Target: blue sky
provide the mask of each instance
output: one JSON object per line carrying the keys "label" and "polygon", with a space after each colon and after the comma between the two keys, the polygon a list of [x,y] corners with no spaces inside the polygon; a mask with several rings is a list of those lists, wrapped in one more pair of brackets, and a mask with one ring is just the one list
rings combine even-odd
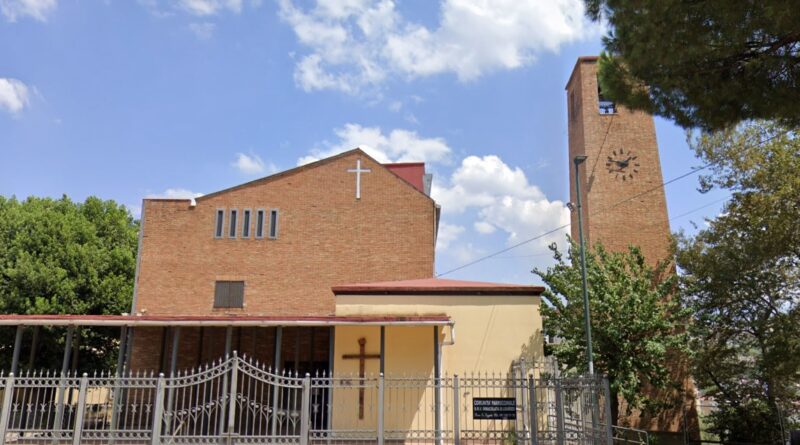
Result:
{"label": "blue sky", "polygon": [[[543,232],[569,219],[564,204],[568,194],[565,82],[578,56],[600,53],[602,30],[584,20],[580,0],[425,0],[173,0],[0,0],[0,195],[71,197],[79,201],[92,194],[125,204],[136,214],[143,197],[208,193],[361,144],[382,160],[424,160],[435,177],[435,196],[444,209],[436,266],[440,273]],[[547,243],[564,237],[559,232],[446,277],[521,283],[536,282],[529,269],[548,265]],[[698,194],[694,175],[666,187],[672,230],[688,229],[719,212],[726,193]],[[686,145],[684,132],[665,120],[656,121],[665,181],[700,164]]]}

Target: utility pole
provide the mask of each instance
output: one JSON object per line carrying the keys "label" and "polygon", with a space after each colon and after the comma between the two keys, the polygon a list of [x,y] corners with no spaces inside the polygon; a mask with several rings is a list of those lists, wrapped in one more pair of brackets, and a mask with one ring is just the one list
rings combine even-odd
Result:
{"label": "utility pole", "polygon": [[582,211],[582,204],[580,182],[579,165],[586,161],[587,156],[583,155],[579,155],[574,157],[575,173],[576,200],[578,227],[580,251],[581,271],[583,301],[587,348],[588,369],[590,375],[594,375],[592,343],[591,324],[587,283],[585,252],[585,245],[583,232]]}

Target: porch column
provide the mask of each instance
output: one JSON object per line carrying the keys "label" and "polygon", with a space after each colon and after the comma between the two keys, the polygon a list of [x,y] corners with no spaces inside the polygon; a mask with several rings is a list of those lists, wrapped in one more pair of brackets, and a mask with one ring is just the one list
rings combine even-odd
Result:
{"label": "porch column", "polygon": [[[226,327],[225,348],[223,361],[227,361],[230,358],[232,341],[232,335],[233,329],[230,325]],[[223,403],[219,411],[219,429],[220,433],[225,434],[226,424],[228,403]],[[228,396],[232,399],[236,396],[233,394],[228,395],[228,372],[226,372],[223,377],[222,388],[223,397]]]}
{"label": "porch column", "polygon": [[[331,325],[329,335],[328,374],[331,383],[332,382],[334,370],[335,350],[334,352],[335,342],[335,327]],[[332,431],[333,397],[332,384],[330,388],[327,389],[327,424],[326,426],[328,431]]]}
{"label": "porch column", "polygon": [[19,356],[21,347],[21,343],[24,332],[25,327],[22,325],[17,325],[14,345],[12,359],[11,370],[10,372],[16,375],[18,370]]}
{"label": "porch column", "polygon": [[379,364],[381,374],[384,374],[385,370],[385,326],[381,326],[380,329],[380,366]]}
{"label": "porch column", "polygon": [[75,327],[70,325],[67,330],[65,341],[65,346],[63,355],[61,372],[62,376],[67,373],[70,362],[70,358]]}
{"label": "porch column", "polygon": [[59,384],[57,399],[56,414],[54,421],[54,444],[57,443],[62,433],[63,416],[65,405],[66,380],[68,368],[70,361],[70,354],[75,326],[69,326],[66,333],[64,353],[62,361],[61,376]]}
{"label": "porch column", "polygon": [[441,388],[441,352],[439,340],[439,326],[433,326],[434,354],[433,360],[434,360],[435,406],[435,434],[436,444],[441,445],[442,443],[442,431],[441,427],[442,423]]}
{"label": "porch column", "polygon": [[174,376],[176,371],[177,362],[181,328],[178,326],[173,328],[172,343],[171,357],[170,366],[170,377]]}
{"label": "porch column", "polygon": [[126,362],[126,358],[128,337],[128,327],[123,325],[120,329],[120,343],[116,368],[116,375],[121,376]]}
{"label": "porch column", "polygon": [[39,335],[40,326],[36,325],[33,330],[33,336],[31,344],[31,348],[28,361],[28,369],[31,370],[34,368],[36,353],[37,352]]}
{"label": "porch column", "polygon": [[[276,329],[275,341],[274,369],[277,376],[280,372],[280,366],[281,352],[283,328],[279,325]],[[274,389],[273,393],[271,409],[272,409],[273,413],[271,421],[271,434],[274,438],[277,432],[277,416],[275,414],[278,409],[278,391]]]}
{"label": "porch column", "polygon": [[226,359],[230,356],[231,352],[232,344],[232,336],[233,330],[232,326],[227,326],[226,331],[225,343],[225,347],[224,358]]}
{"label": "porch column", "polygon": [[124,370],[131,371],[131,365],[133,346],[134,338],[136,330],[132,327],[127,328],[127,342],[125,355]]}

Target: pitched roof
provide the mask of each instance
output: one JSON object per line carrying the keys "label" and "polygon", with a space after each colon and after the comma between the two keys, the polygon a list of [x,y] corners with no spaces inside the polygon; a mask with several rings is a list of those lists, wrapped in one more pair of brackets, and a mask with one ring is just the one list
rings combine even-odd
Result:
{"label": "pitched roof", "polygon": [[456,295],[502,295],[539,296],[545,289],[539,286],[469,281],[433,278],[422,279],[350,284],[340,285],[331,287],[334,294],[363,294],[426,295],[441,295],[445,294]]}
{"label": "pitched roof", "polygon": [[418,190],[425,193],[424,179],[425,171],[425,166],[424,162],[408,162],[406,163],[388,163],[383,165],[398,176],[408,182]]}
{"label": "pitched roof", "polygon": [[359,147],[313,162],[270,175],[224,189],[220,190],[195,198],[197,202],[203,201],[215,196],[231,191],[250,186],[256,184],[269,182],[327,164],[337,159],[348,156],[354,153],[362,155],[384,168],[398,178],[403,180],[401,182],[415,189],[428,199],[432,201],[431,197],[424,193],[424,188],[420,188],[402,176],[396,171],[388,167],[389,164],[383,164],[376,160]]}

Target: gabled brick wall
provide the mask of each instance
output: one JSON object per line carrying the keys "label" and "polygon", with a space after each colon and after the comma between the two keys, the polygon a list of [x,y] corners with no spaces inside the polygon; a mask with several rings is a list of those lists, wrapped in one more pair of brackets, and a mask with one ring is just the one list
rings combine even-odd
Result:
{"label": "gabled brick wall", "polygon": [[[334,313],[334,298],[330,288],[337,284],[432,277],[434,269],[435,202],[359,150],[354,150],[339,156],[197,199],[193,208],[187,200],[143,200],[143,228],[135,310],[149,314],[194,315],[229,313],[256,315],[326,315]],[[226,234],[230,208],[238,208],[240,234],[243,208],[253,209],[253,223],[256,209],[279,209],[279,239],[229,239]],[[241,309],[213,309],[214,285],[217,280],[245,280],[245,307]],[[355,200],[355,174],[346,171],[355,167],[357,158],[372,172],[362,174],[361,199]],[[225,209],[225,235],[221,240],[214,237],[216,209]]]}

